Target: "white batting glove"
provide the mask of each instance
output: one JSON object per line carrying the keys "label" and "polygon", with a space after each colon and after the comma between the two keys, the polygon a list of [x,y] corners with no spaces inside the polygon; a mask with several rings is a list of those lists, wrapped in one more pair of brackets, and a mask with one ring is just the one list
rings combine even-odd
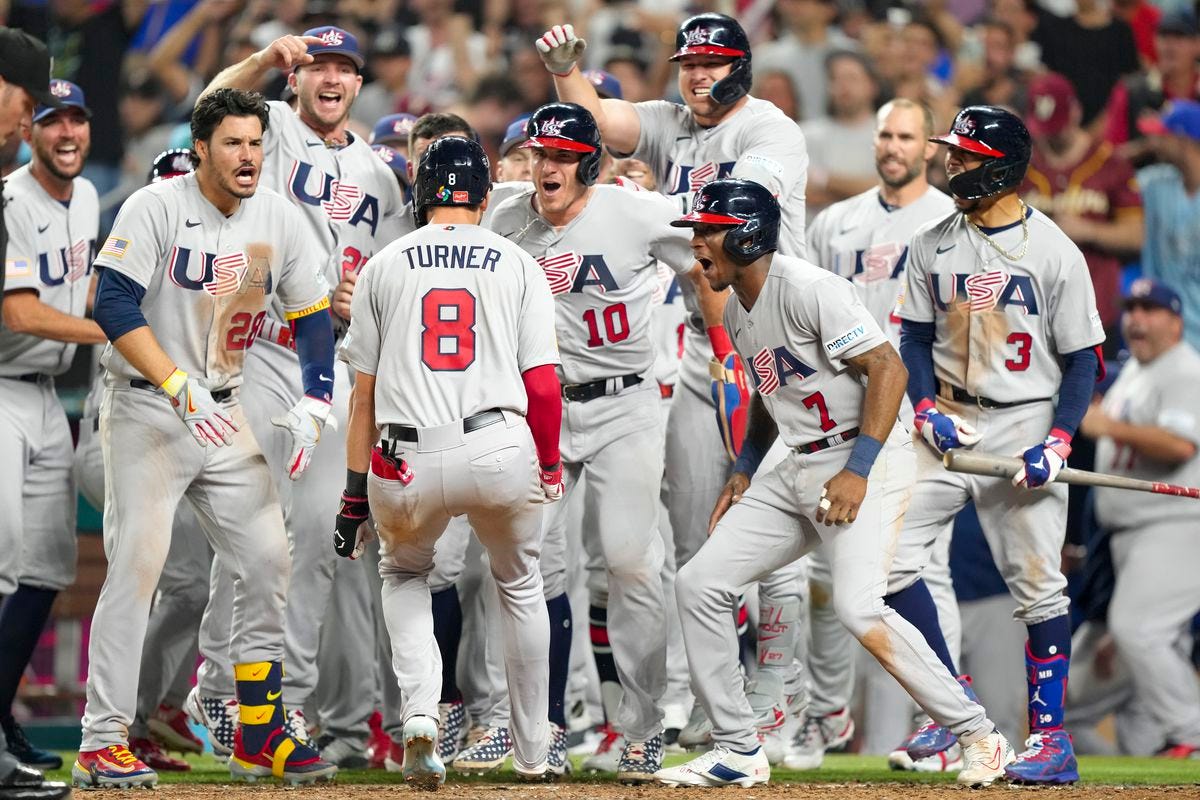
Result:
{"label": "white batting glove", "polygon": [[161,386],[168,395],[176,413],[199,444],[206,447],[210,444],[218,447],[231,444],[233,434],[239,430],[229,413],[214,400],[209,390],[185,372],[176,369]]}
{"label": "white batting glove", "polygon": [[307,468],[311,460],[312,452],[319,441],[322,430],[330,414],[331,406],[329,402],[305,395],[286,414],[270,419],[273,425],[288,429],[292,435],[293,447],[287,466],[288,475],[291,480],[297,480]]}
{"label": "white batting glove", "polygon": [[564,76],[570,73],[581,59],[586,47],[586,41],[576,36],[572,24],[554,26],[535,41],[535,45],[548,71],[559,76]]}
{"label": "white batting glove", "polygon": [[564,496],[565,486],[562,466],[560,461],[551,471],[539,466],[539,476],[544,495],[543,502],[547,504],[556,502]]}

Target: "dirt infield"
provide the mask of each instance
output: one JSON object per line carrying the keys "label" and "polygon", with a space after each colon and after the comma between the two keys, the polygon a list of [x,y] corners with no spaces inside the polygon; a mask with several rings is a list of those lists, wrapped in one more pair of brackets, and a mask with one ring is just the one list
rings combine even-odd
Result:
{"label": "dirt infield", "polygon": [[[905,784],[778,784],[750,789],[672,789],[661,786],[630,787],[606,783],[566,783],[531,786],[509,783],[470,783],[447,784],[435,793],[422,793],[402,785],[334,785],[290,789],[268,784],[246,785],[214,785],[172,784],[160,785],[155,794],[175,800],[211,800],[218,795],[242,798],[287,794],[288,800],[389,800],[399,795],[457,800],[621,800],[627,798],[642,800],[774,800],[941,800],[952,797],[964,798],[964,793],[972,791],[951,785]],[[1200,786],[1146,787],[1085,786],[1058,788],[1023,788],[995,786],[989,789],[973,791],[971,797],[985,797],[981,792],[1017,800],[1016,792],[1038,800],[1188,800],[1200,796]],[[134,798],[146,798],[143,792],[116,793]],[[113,792],[104,792],[104,798],[116,797]]]}

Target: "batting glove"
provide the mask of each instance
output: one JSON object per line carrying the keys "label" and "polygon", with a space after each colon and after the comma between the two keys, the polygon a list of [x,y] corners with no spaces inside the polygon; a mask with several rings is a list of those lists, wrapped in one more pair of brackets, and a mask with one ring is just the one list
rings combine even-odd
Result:
{"label": "batting glove", "polygon": [[932,406],[924,411],[917,413],[914,419],[914,425],[926,442],[940,453],[944,453],[951,449],[970,446],[980,442],[981,436],[973,426],[965,422],[957,415],[940,413]]}
{"label": "batting glove", "polygon": [[572,24],[556,25],[536,40],[535,45],[548,71],[559,76],[564,76],[570,73],[581,59],[586,47],[586,41],[576,36]]}
{"label": "batting glove", "polygon": [[333,538],[335,552],[340,556],[353,560],[361,556],[372,535],[369,525],[365,524],[369,515],[369,504],[366,492],[366,473],[353,473],[348,480],[348,485],[341,495],[341,505],[336,520]]}
{"label": "batting glove", "polygon": [[544,496],[543,502],[548,504],[560,500],[564,495],[565,489],[562,466],[560,461],[549,469],[539,465],[539,476]]}
{"label": "batting glove", "polygon": [[288,429],[292,436],[293,446],[287,466],[288,475],[291,480],[297,480],[307,468],[311,460],[312,452],[320,439],[322,431],[331,410],[331,404],[327,401],[305,395],[286,414],[270,419],[273,425]]}
{"label": "batting glove", "polygon": [[1069,442],[1052,434],[1042,443],[1029,448],[1020,454],[1025,464],[1012,478],[1012,484],[1016,487],[1033,489],[1041,487],[1054,481],[1065,464],[1072,450]]}
{"label": "batting glove", "polygon": [[224,446],[232,443],[232,435],[239,430],[229,413],[214,400],[209,390],[182,370],[176,369],[161,386],[170,398],[174,410],[200,445]]}
{"label": "batting glove", "polygon": [[741,452],[747,424],[747,415],[750,403],[750,392],[741,360],[736,353],[730,352],[721,362],[714,358],[708,363],[711,378],[710,391],[716,414],[717,425],[726,451],[731,461],[735,461]]}

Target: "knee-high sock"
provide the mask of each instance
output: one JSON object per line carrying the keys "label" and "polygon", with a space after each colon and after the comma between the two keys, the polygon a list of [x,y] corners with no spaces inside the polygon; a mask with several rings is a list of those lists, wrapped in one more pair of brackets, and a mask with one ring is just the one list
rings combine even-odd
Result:
{"label": "knee-high sock", "polygon": [[261,752],[276,731],[286,727],[286,717],[282,700],[282,661],[239,663],[234,666],[237,698],[239,702],[240,725],[239,729],[244,750],[251,755]]}
{"label": "knee-high sock", "polygon": [[1065,698],[1070,655],[1071,637],[1069,617],[1065,614],[1028,627],[1029,638],[1026,650],[1027,681],[1029,702],[1029,726],[1031,731],[1060,729],[1063,723]]}
{"label": "knee-high sock", "polygon": [[431,593],[431,597],[434,625],[434,635],[442,658],[442,688],[439,702],[454,702],[460,700],[462,696],[456,683],[457,657],[463,628],[463,615],[456,586],[451,586],[446,589]]}
{"label": "knee-high sock", "polygon": [[950,653],[939,623],[937,609],[928,588],[921,578],[908,587],[883,598],[885,603],[911,624],[918,629],[937,656],[952,674],[957,677],[959,673]]}
{"label": "knee-high sock", "polygon": [[0,717],[7,721],[11,716],[11,708],[24,671],[29,662],[49,616],[57,591],[29,586],[21,584],[15,593],[4,600],[0,609],[0,641],[3,645],[0,649]]}
{"label": "knee-high sock", "polygon": [[549,670],[549,704],[548,717],[550,721],[566,728],[565,707],[565,697],[569,674],[569,666],[572,635],[572,616],[568,597],[565,593],[546,601],[550,625]]}
{"label": "knee-high sock", "polygon": [[622,694],[620,680],[608,635],[607,616],[607,607],[592,604],[589,608],[589,629],[592,651],[600,683],[601,700],[606,722],[611,723],[615,721]]}

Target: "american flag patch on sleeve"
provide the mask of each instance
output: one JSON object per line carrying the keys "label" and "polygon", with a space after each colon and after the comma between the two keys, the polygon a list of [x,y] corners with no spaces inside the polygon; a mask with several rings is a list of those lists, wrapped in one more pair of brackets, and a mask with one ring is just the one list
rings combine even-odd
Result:
{"label": "american flag patch on sleeve", "polygon": [[108,255],[118,259],[123,259],[130,244],[130,240],[115,236],[109,236],[100,250],[98,255]]}

